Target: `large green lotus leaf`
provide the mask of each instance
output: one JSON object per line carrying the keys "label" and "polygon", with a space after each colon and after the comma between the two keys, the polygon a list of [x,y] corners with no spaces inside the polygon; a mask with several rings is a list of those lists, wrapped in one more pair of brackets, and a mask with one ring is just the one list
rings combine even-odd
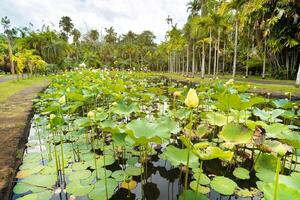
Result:
{"label": "large green lotus leaf", "polygon": [[[188,149],[180,149],[174,146],[170,145],[166,147],[166,148],[160,156],[162,159],[170,161],[174,166],[178,166],[181,164],[187,165]],[[192,153],[192,151],[191,150],[189,161],[190,165],[193,163],[198,163],[198,159],[197,156]]]}
{"label": "large green lotus leaf", "polygon": [[235,193],[240,197],[244,197],[244,198],[248,197],[252,197],[257,196],[260,192],[259,190],[255,188],[251,188],[250,190],[248,189],[244,189],[238,188],[237,192]]}
{"label": "large green lotus leaf", "polygon": [[231,143],[240,144],[248,144],[251,142],[253,134],[253,131],[252,131],[247,127],[240,124],[231,123],[226,125],[225,125],[219,135],[219,137],[227,142]]}
{"label": "large green lotus leaf", "polygon": [[209,125],[205,123],[206,124],[201,124],[199,125],[194,133],[199,137],[201,138],[202,137],[211,133],[211,130],[209,129]]}
{"label": "large green lotus leaf", "polygon": [[210,123],[208,124],[219,126],[223,126],[233,121],[233,117],[232,116],[228,116],[228,117],[220,113],[216,112],[208,112],[206,115],[207,121]]}
{"label": "large green lotus leaf", "polygon": [[24,178],[36,173],[40,172],[44,167],[45,166],[40,165],[36,165],[38,166],[35,166],[29,169],[19,171],[17,174],[17,178]]}
{"label": "large green lotus leaf", "polygon": [[260,171],[262,169],[267,169],[275,172],[276,171],[277,159],[273,154],[267,153],[261,153],[257,159],[257,157],[258,155],[255,156],[256,162],[254,166],[255,171]]}
{"label": "large green lotus leaf", "polygon": [[209,200],[205,195],[200,193],[201,192],[197,192],[192,190],[187,190],[183,192],[182,192],[179,197],[179,200]]}
{"label": "large green lotus leaf", "polygon": [[127,175],[127,173],[125,171],[121,170],[116,170],[118,171],[114,171],[111,176],[117,181],[119,182],[124,181]]}
{"label": "large green lotus leaf", "polygon": [[248,99],[242,99],[240,95],[236,94],[223,94],[218,97],[218,101],[216,105],[219,108],[225,111],[230,109],[241,110],[239,111],[244,110],[249,108],[256,104],[263,103],[264,101],[264,99],[260,97],[255,97]]}
{"label": "large green lotus leaf", "polygon": [[278,139],[283,142],[292,146],[296,148],[300,148],[300,134],[290,130],[288,126],[283,124],[278,123],[274,123],[265,127],[266,133],[268,138],[274,138]]}
{"label": "large green lotus leaf", "polygon": [[38,200],[50,200],[51,199],[53,195],[53,191],[47,190],[45,190],[45,191],[37,193],[36,193],[38,196]]}
{"label": "large green lotus leaf", "polygon": [[82,117],[80,118],[76,118],[78,119],[74,120],[74,125],[77,127],[88,127],[92,125],[92,121],[88,118],[86,117]]}
{"label": "large green lotus leaf", "polygon": [[218,147],[210,146],[203,150],[195,151],[195,153],[199,156],[201,160],[211,160],[217,158],[222,159],[220,160],[225,160],[229,161],[231,160],[233,156],[233,152],[229,151],[224,151],[220,148]]}
{"label": "large green lotus leaf", "polygon": [[210,180],[206,174],[199,172],[198,172],[193,175],[194,180],[195,178],[197,182],[199,178],[199,174],[200,176],[199,184],[204,185],[208,185],[210,182]]}
{"label": "large green lotus leaf", "polygon": [[[109,179],[106,179],[106,183],[105,185],[105,180],[101,180],[96,182],[95,185],[94,189],[91,191],[89,195],[88,195],[91,200],[99,200],[110,199],[110,198],[114,193],[115,190],[118,185],[118,182],[111,178],[107,178]],[[108,196],[106,198],[106,191],[107,189],[107,194]]]}
{"label": "large green lotus leaf", "polygon": [[109,177],[110,177],[112,173],[112,172],[113,171],[102,168],[97,168],[98,178],[103,179],[105,179],[105,175],[107,179]]}
{"label": "large green lotus leaf", "polygon": [[54,175],[32,175],[32,176],[22,179],[22,182],[27,183],[33,185],[44,187],[51,187],[56,183],[57,177]]}
{"label": "large green lotus leaf", "polygon": [[91,171],[87,170],[81,170],[79,171],[75,171],[70,173],[69,176],[70,181],[78,181],[82,179],[86,179],[91,176]]}
{"label": "large green lotus leaf", "polygon": [[237,184],[235,182],[228,178],[221,176],[216,176],[211,182],[211,184],[210,184],[213,189],[219,193],[225,195],[232,195],[237,187]]}
{"label": "large green lotus leaf", "polygon": [[274,152],[282,156],[284,156],[288,151],[291,152],[292,150],[293,149],[289,146],[285,144],[282,144],[281,142],[274,140],[266,140],[263,144],[264,147],[270,150],[272,150],[272,152]]}
{"label": "large green lotus leaf", "polygon": [[[38,162],[26,162],[28,161],[24,162],[23,163],[19,168],[20,170],[24,170],[31,169],[37,166],[40,166],[40,162],[36,161]],[[41,160],[41,157],[40,158]]]}
{"label": "large green lotus leaf", "polygon": [[261,168],[261,170],[260,168],[258,172],[257,170],[256,177],[257,177],[262,181],[268,183],[274,182],[275,178],[275,174],[276,176],[275,172],[268,169]]}
{"label": "large green lotus leaf", "polygon": [[246,180],[246,179],[250,179],[249,170],[246,169],[241,167],[237,167],[239,168],[235,168],[234,172],[233,170],[233,175],[239,179]]}
{"label": "large green lotus leaf", "polygon": [[276,108],[282,108],[287,109],[292,107],[293,106],[291,101],[287,99],[275,99],[277,100],[273,100],[272,103]]}
{"label": "large green lotus leaf", "polygon": [[190,111],[191,113],[190,109],[184,108],[183,108],[176,110],[176,112],[172,115],[175,115],[173,116],[181,120],[183,119],[187,119],[190,115]]}
{"label": "large green lotus leaf", "polygon": [[279,181],[280,183],[285,185],[298,191],[300,190],[300,173],[294,172],[289,176],[286,176],[280,175]]}
{"label": "large green lotus leaf", "polygon": [[114,145],[124,146],[126,145],[125,138],[127,135],[123,133],[117,133],[112,135],[112,139],[114,143]]}
{"label": "large green lotus leaf", "polygon": [[149,120],[145,119],[139,119],[137,120],[131,121],[126,127],[128,128],[127,133],[135,140],[139,143],[148,143],[150,139],[151,140],[155,139],[155,141],[160,142],[161,142],[161,138],[168,139],[170,138],[170,130],[166,127],[162,127],[157,123],[149,122]]}
{"label": "large green lotus leaf", "polygon": [[66,95],[67,99],[70,100],[74,100],[75,102],[78,101],[84,101],[84,98],[82,94],[74,92],[68,92]]}
{"label": "large green lotus leaf", "polygon": [[56,168],[52,166],[45,166],[40,172],[40,174],[44,175],[51,174],[56,174]]}
{"label": "large green lotus leaf", "polygon": [[90,193],[94,187],[93,185],[83,185],[79,182],[77,181],[73,181],[75,182],[72,182],[68,184],[67,183],[66,190],[67,192],[76,196],[84,196]]}
{"label": "large green lotus leaf", "polygon": [[72,166],[72,170],[77,171],[84,170],[88,168],[89,166],[90,165],[86,162],[75,162],[77,163],[73,163]]}
{"label": "large green lotus leaf", "polygon": [[107,113],[103,112],[96,112],[95,119],[97,122],[104,121],[106,118],[107,120],[108,114]]}
{"label": "large green lotus leaf", "polygon": [[278,117],[284,113],[286,111],[282,109],[275,109],[271,111],[260,110],[259,108],[254,108],[253,110],[253,114],[256,116],[260,117],[261,120],[271,122],[281,122],[281,120],[276,118]]}
{"label": "large green lotus leaf", "polygon": [[138,176],[143,173],[144,170],[142,169],[144,168],[132,166],[128,166],[125,170],[125,172],[129,175],[134,176]]}
{"label": "large green lotus leaf", "polygon": [[[296,190],[283,184],[279,184],[278,186],[277,195],[277,199],[280,200],[300,200],[300,197],[299,188],[298,186],[298,190]],[[263,183],[260,189],[261,189],[264,194],[263,200],[274,200],[274,195],[275,183]]]}
{"label": "large green lotus leaf", "polygon": [[178,122],[175,121],[169,117],[163,117],[165,118],[160,118],[156,119],[157,123],[159,124],[158,128],[160,129],[164,129],[167,128],[171,133],[176,134],[179,132],[180,132],[181,128],[179,126]]}
{"label": "large green lotus leaf", "polygon": [[137,163],[138,163],[138,157],[129,157],[126,162],[126,164],[133,166]]}
{"label": "large green lotus leaf", "polygon": [[190,188],[194,190],[195,191],[197,191],[203,194],[206,194],[210,192],[210,188],[208,187],[203,186],[199,184],[198,183],[198,188],[197,185],[197,181],[193,181],[191,182],[190,183]]}
{"label": "large green lotus leaf", "polygon": [[21,194],[25,193],[29,191],[32,191],[34,193],[41,192],[45,190],[45,188],[41,187],[39,187],[35,186],[20,182],[19,181],[13,189],[13,192],[16,194]]}
{"label": "large green lotus leaf", "polygon": [[135,103],[129,104],[129,105],[125,103],[122,101],[120,102],[119,102],[113,107],[112,107],[111,111],[117,114],[122,115],[129,116],[131,113],[136,112],[140,109],[139,108],[137,104]]}

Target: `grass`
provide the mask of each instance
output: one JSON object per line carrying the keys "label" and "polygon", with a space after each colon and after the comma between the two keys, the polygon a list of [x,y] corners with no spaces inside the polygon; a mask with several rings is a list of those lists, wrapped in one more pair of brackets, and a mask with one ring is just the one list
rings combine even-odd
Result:
{"label": "grass", "polygon": [[[248,79],[236,81],[238,83],[244,83],[248,84],[253,88],[252,91],[257,92],[262,92],[279,93],[283,94],[287,92],[290,92],[294,94],[300,94],[300,88],[296,88],[295,86],[291,85],[282,85],[283,80],[272,80],[271,84],[270,81],[251,77],[248,78]],[[158,74],[156,75],[161,75],[174,80],[183,81],[190,81],[198,83],[210,79],[208,78],[201,79],[200,77],[196,77],[192,78],[186,77],[180,74],[168,73],[164,73],[162,74]],[[257,80],[264,81],[264,83],[258,82],[260,83],[256,83],[248,81],[246,80]],[[224,79],[231,78],[232,77],[226,76],[225,75]],[[222,77],[219,77],[219,79],[223,79]],[[276,81],[276,84],[273,83]],[[285,79],[284,82],[286,82]]]}
{"label": "grass", "polygon": [[8,81],[0,83],[0,103],[3,102],[12,95],[17,93],[24,89],[39,85],[44,84],[50,80],[50,77],[35,77],[33,78],[20,80],[18,81]]}

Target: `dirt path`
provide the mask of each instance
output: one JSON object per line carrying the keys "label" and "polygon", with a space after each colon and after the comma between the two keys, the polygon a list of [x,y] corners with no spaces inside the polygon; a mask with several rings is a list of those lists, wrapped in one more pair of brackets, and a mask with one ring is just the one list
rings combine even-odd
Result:
{"label": "dirt path", "polygon": [[20,164],[28,134],[30,125],[30,121],[32,113],[32,100],[36,97],[37,93],[41,91],[46,87],[47,83],[45,82],[39,85],[29,88],[25,89],[20,92],[9,97],[4,103],[0,104],[0,200],[9,200],[11,191],[13,184],[13,179],[14,179],[16,170]]}

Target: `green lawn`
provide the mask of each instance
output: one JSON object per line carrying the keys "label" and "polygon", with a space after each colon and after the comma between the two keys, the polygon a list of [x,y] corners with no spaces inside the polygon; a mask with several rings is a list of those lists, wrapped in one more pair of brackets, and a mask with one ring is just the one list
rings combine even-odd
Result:
{"label": "green lawn", "polygon": [[16,93],[22,90],[30,87],[39,85],[44,84],[50,80],[50,78],[48,77],[35,77],[33,78],[20,80],[18,81],[8,81],[0,83],[0,102],[4,102],[7,98]]}
{"label": "green lawn", "polygon": [[[273,93],[271,92],[277,93],[281,93],[283,94],[287,92],[291,92],[293,94],[300,94],[300,88],[296,88],[295,86],[291,85],[282,85],[279,83],[286,82],[285,80],[267,80],[258,79],[258,77],[254,78],[255,77],[248,77],[250,78],[244,80],[236,81],[238,83],[244,83],[248,84],[252,86],[252,91],[261,91],[268,92]],[[209,78],[206,78],[202,79],[199,77],[189,78],[179,74],[169,73],[165,73],[161,74],[157,74],[157,75],[161,75],[174,80],[183,81],[188,81],[197,82],[208,81]],[[264,83],[255,83],[247,81],[248,80],[257,80],[264,81]],[[230,78],[230,76],[225,76],[224,79]],[[221,75],[218,79],[222,79]],[[273,83],[269,83],[270,81],[274,82]],[[277,83],[275,84],[274,84],[275,81]],[[290,81],[288,81],[288,82],[292,82]]]}

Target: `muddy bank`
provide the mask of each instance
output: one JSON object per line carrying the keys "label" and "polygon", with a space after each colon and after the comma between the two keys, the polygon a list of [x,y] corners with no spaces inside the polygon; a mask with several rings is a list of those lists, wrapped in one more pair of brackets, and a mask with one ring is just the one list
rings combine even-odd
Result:
{"label": "muddy bank", "polygon": [[32,100],[36,97],[38,93],[45,89],[48,83],[43,83],[43,84],[22,90],[22,91],[9,97],[5,102],[0,104],[0,200],[6,200],[10,199],[11,191],[14,184],[13,181],[17,170],[22,161],[22,157],[27,141],[28,136],[30,128],[30,121],[33,115],[32,108]]}

